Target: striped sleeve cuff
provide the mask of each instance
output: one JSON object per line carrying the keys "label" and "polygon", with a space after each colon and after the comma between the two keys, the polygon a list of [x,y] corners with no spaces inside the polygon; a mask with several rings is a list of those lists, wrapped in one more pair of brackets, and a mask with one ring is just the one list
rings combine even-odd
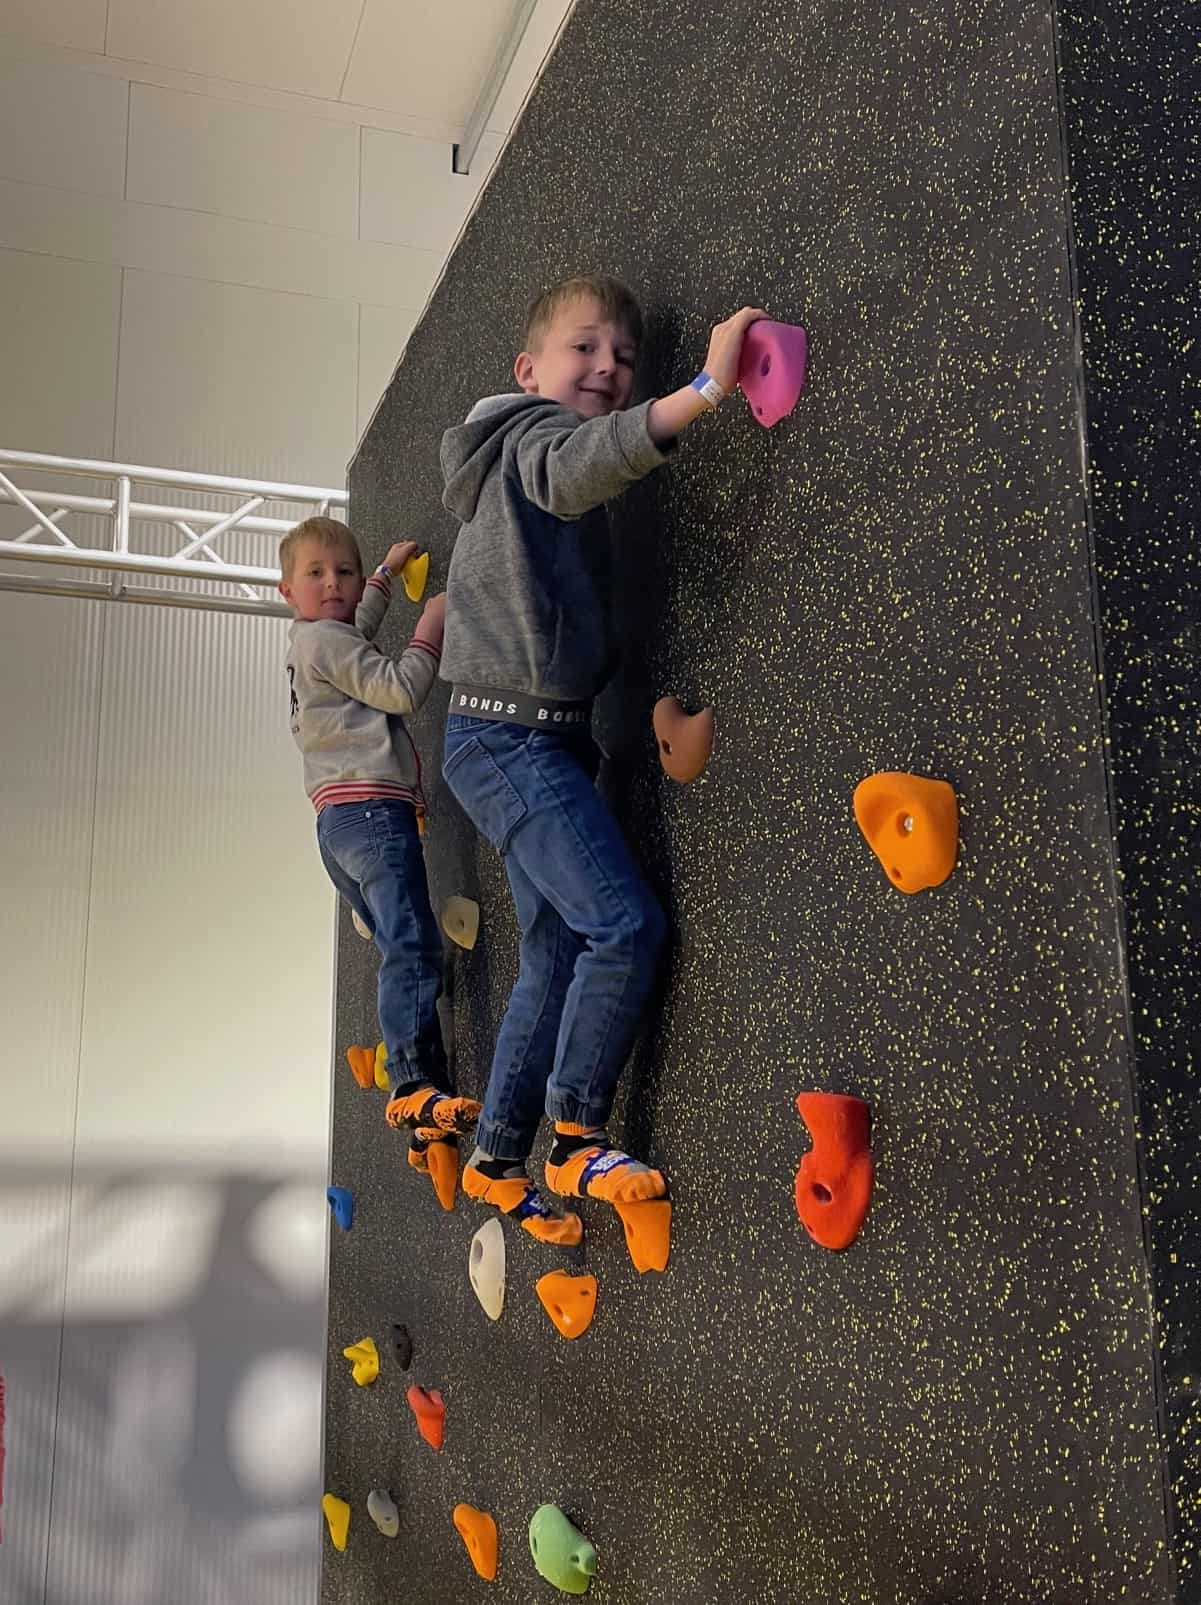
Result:
{"label": "striped sleeve cuff", "polygon": [[436,662],[440,662],[441,654],[441,649],[421,638],[415,636],[409,643],[410,648],[422,650],[433,658]]}

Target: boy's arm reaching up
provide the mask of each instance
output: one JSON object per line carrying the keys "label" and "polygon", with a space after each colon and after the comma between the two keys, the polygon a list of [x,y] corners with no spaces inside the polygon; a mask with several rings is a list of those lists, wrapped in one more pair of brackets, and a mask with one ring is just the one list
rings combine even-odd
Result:
{"label": "boy's arm reaching up", "polygon": [[382,622],[391,599],[393,578],[399,575],[408,560],[420,554],[418,543],[408,541],[392,545],[379,567],[369,578],[355,614],[355,626],[368,642],[373,639]]}
{"label": "boy's arm reaching up", "polygon": [[409,646],[396,662],[385,656],[356,632],[339,627],[334,631],[324,630],[312,658],[311,669],[346,695],[366,705],[387,713],[410,715],[422,706],[435,680],[440,659],[445,613],[445,596],[443,592],[428,601]]}
{"label": "boy's arm reaching up", "polygon": [[[569,423],[559,410],[533,424],[520,438],[515,452],[524,494],[545,512],[562,519],[578,519],[663,464],[676,435],[715,405],[689,384],[666,397],[580,423]],[[713,328],[704,370],[726,394],[735,389],[745,328],[767,314],[760,308],[746,307]]]}

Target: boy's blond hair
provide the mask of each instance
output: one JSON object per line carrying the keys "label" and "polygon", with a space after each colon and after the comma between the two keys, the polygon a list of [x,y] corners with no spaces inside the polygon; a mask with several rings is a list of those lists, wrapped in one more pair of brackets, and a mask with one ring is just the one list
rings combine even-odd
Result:
{"label": "boy's blond hair", "polygon": [[297,546],[303,541],[314,541],[324,547],[345,547],[353,553],[360,575],[363,571],[362,557],[353,533],[346,524],[326,516],[312,516],[298,524],[281,539],[279,550],[279,563],[283,580],[290,580]]}
{"label": "boy's blond hair", "polygon": [[636,347],[641,345],[643,333],[643,318],[641,309],[634,295],[623,282],[607,274],[578,274],[561,281],[543,292],[530,303],[526,316],[523,348],[536,354],[548,329],[560,310],[579,300],[587,298],[597,302],[605,319],[625,328]]}

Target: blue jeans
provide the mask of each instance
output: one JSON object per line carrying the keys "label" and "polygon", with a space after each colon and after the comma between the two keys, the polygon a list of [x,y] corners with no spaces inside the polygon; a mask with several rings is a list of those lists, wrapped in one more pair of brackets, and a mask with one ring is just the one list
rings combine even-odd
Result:
{"label": "blue jeans", "polygon": [[503,855],[521,933],[519,975],[499,1032],[478,1132],[478,1144],[496,1157],[523,1162],[529,1155],[543,1110],[551,1119],[594,1125],[605,1123],[651,987],[665,935],[665,918],[634,863],[614,817],[594,786],[600,755],[587,729],[557,733],[451,714],[446,729],[443,774],[448,786],[478,829]]}
{"label": "blue jeans", "polygon": [[388,1053],[387,1067],[395,1091],[426,1080],[448,1091],[448,1070],[436,1005],[442,989],[443,947],[430,903],[423,850],[412,805],[398,800],[376,799],[367,802],[330,805],[318,814],[317,829],[321,857],[331,881],[372,932],[381,960],[378,978],[378,1021]]}

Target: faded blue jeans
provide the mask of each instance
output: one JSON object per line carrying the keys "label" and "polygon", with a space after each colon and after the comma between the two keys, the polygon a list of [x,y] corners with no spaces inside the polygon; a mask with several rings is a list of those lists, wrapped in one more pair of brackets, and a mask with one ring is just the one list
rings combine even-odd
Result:
{"label": "faded blue jeans", "polygon": [[317,817],[318,842],[323,863],[336,888],[372,931],[381,960],[378,978],[378,1019],[388,1054],[387,1068],[395,1091],[425,1080],[449,1092],[448,1070],[436,1005],[443,986],[443,946],[430,902],[423,851],[412,804],[392,799],[377,799],[327,806]]}
{"label": "faded blue jeans", "polygon": [[519,975],[498,1035],[477,1138],[481,1147],[496,1157],[522,1162],[529,1156],[543,1110],[550,1119],[599,1126],[606,1121],[651,988],[665,936],[665,917],[634,863],[614,817],[594,785],[600,755],[587,729],[556,733],[451,714],[446,729],[443,774],[450,789],[482,835],[502,853],[521,932]]}

